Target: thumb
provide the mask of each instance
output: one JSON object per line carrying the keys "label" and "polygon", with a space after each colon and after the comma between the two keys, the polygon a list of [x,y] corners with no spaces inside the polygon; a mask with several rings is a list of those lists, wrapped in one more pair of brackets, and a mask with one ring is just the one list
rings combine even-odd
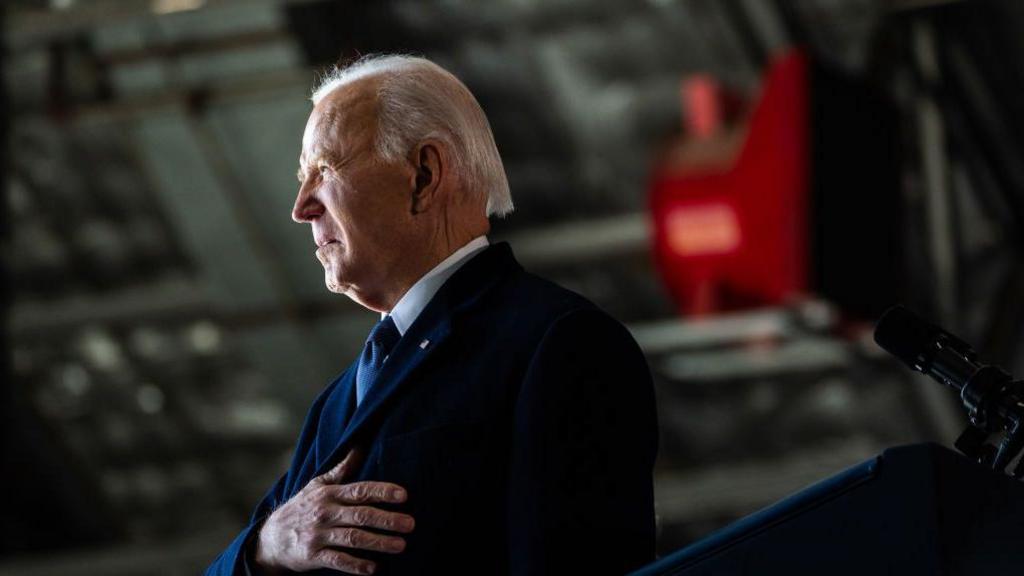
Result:
{"label": "thumb", "polygon": [[361,465],[363,458],[363,451],[357,447],[350,450],[347,454],[344,459],[327,472],[320,476],[321,483],[326,484],[339,484],[352,475]]}

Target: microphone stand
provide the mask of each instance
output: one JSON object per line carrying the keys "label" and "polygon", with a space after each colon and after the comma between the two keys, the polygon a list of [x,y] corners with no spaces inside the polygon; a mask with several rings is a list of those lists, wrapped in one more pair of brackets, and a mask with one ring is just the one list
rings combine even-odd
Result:
{"label": "microphone stand", "polygon": [[[1024,381],[1013,381],[1011,376],[996,366],[984,366],[968,380],[960,390],[960,399],[968,414],[970,423],[955,441],[956,448],[969,457],[980,463],[997,471],[1006,472],[1006,468],[1024,449]],[[1011,475],[1018,480],[1024,478],[1024,458],[1014,468]],[[988,442],[1000,434],[1002,438],[997,446]]]}
{"label": "microphone stand", "polygon": [[[915,371],[919,371],[956,390],[969,417],[969,424],[955,442],[956,448],[970,458],[991,469],[1008,474],[1019,480],[1024,479],[1024,457],[1020,457],[1024,449],[1024,380],[1015,380],[1001,368],[979,362],[975,351],[964,341],[915,315],[903,307],[898,305],[889,309],[877,323],[874,340],[884,349],[902,360]],[[1011,472],[1006,469],[1016,460],[1017,464]]]}

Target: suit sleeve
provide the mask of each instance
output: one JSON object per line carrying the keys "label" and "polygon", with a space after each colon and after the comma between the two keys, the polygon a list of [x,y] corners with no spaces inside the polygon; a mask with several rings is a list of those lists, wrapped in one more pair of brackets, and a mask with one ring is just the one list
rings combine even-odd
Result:
{"label": "suit sleeve", "polygon": [[251,564],[252,547],[258,535],[260,527],[267,516],[285,500],[284,491],[287,475],[280,478],[268,492],[257,506],[248,524],[206,570],[206,576],[245,576],[257,573]]}
{"label": "suit sleeve", "polygon": [[509,484],[509,552],[513,575],[578,573],[595,574],[623,574],[655,559],[655,543],[652,470],[657,450],[657,425],[652,381],[644,356],[626,328],[596,308],[567,313],[552,324],[540,342],[529,365],[516,401]]}
{"label": "suit sleeve", "polygon": [[289,470],[273,485],[256,507],[246,526],[206,570],[205,576],[247,576],[259,574],[252,561],[255,540],[264,521],[274,510],[290,498],[297,488],[297,484],[305,485],[308,480],[300,477],[300,469],[310,451],[314,449],[319,421],[324,402],[344,375],[337,378],[314,402],[308,413],[298,440]]}

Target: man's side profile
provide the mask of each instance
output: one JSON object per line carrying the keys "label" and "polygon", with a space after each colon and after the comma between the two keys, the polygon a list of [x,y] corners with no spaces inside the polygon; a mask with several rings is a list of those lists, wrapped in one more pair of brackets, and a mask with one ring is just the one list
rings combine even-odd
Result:
{"label": "man's side profile", "polygon": [[248,525],[206,571],[211,575],[337,571],[356,574],[622,574],[654,559],[653,465],[658,442],[652,382],[644,357],[625,328],[582,297],[524,271],[506,243],[489,244],[489,216],[503,216],[513,209],[508,185],[486,116],[466,86],[428,59],[378,55],[330,72],[314,92],[312,110],[303,137],[293,219],[310,225],[327,288],[381,314],[359,358],[321,393],[308,412],[289,468],[257,506]]}

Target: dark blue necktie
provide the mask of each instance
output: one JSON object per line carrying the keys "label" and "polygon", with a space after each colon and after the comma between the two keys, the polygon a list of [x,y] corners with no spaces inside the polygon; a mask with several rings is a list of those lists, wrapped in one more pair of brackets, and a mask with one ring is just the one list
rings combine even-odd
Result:
{"label": "dark blue necktie", "polygon": [[383,364],[388,355],[401,336],[390,315],[388,315],[379,321],[369,333],[357,367],[356,382],[357,405],[361,403],[369,390],[376,380]]}

